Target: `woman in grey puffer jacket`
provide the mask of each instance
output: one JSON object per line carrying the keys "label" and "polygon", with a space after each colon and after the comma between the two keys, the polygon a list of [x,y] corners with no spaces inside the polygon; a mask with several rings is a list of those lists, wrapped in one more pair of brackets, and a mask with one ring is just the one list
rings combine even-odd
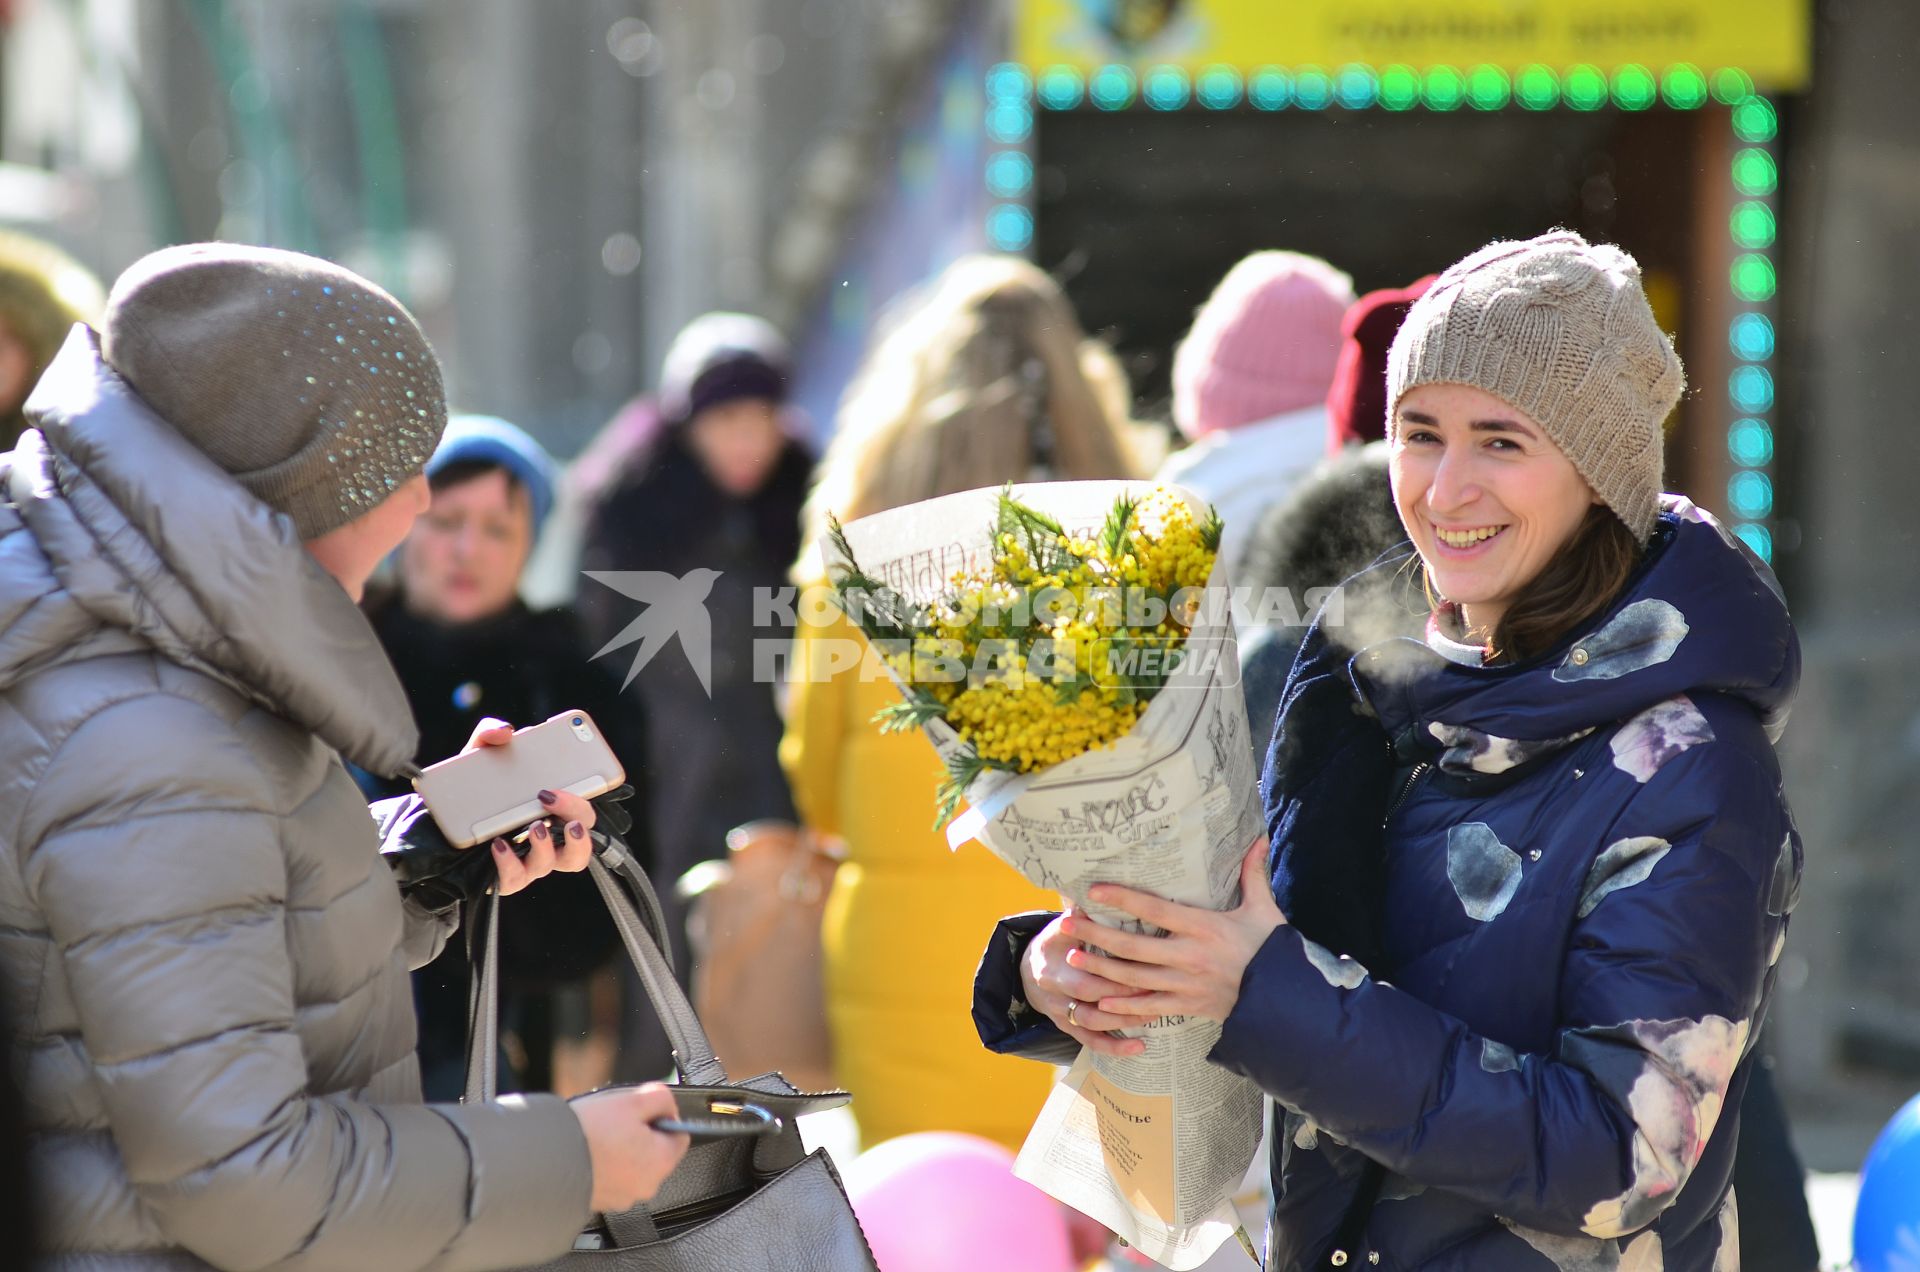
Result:
{"label": "woman in grey puffer jacket", "polygon": [[[212,244],[154,254],[122,276],[101,335],[77,326],[27,407],[32,427],[0,462],[0,979],[16,1027],[45,1257],[53,1268],[502,1268],[537,1263],[565,1251],[593,1206],[652,1192],[685,1143],[645,1128],[673,1102],[597,1097],[595,1111],[536,1095],[475,1107],[420,1104],[408,970],[438,953],[449,927],[402,897],[379,853],[375,824],[340,758],[389,774],[410,762],[416,741],[403,692],[351,594],[425,503],[420,469],[445,421],[437,363],[398,302],[341,269],[295,254]],[[544,867],[569,850],[584,862],[585,802],[557,846],[541,838]],[[608,1145],[651,1150],[648,1175]]]}

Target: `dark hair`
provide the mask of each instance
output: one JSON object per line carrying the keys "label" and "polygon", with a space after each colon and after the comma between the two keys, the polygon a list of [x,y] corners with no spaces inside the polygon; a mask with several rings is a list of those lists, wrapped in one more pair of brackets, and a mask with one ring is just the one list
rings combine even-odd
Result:
{"label": "dark hair", "polygon": [[1546,652],[1607,607],[1625,587],[1641,557],[1641,545],[1619,516],[1604,504],[1594,504],[1567,543],[1513,598],[1489,641],[1488,661],[1521,662]]}
{"label": "dark hair", "polygon": [[432,492],[438,493],[480,478],[491,472],[500,472],[506,477],[509,495],[516,491],[526,491],[524,483],[505,465],[486,459],[462,459],[449,463],[429,474],[429,487]]}

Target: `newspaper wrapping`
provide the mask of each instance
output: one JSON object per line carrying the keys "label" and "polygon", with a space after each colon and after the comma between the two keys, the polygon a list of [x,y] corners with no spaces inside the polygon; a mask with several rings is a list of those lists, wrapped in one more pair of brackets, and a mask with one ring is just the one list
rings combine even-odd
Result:
{"label": "newspaper wrapping", "polygon": [[[1031,774],[988,773],[967,788],[968,807],[947,828],[953,847],[975,838],[1034,883],[1070,898],[1102,921],[1141,930],[1137,920],[1087,901],[1093,883],[1118,883],[1191,905],[1223,910],[1237,903],[1242,854],[1263,831],[1223,563],[1216,563],[1180,662],[1129,734],[1106,747]],[[1136,1031],[1149,1045],[1139,1057],[1111,1057],[1084,1050],[1055,1086],[1017,1158],[1016,1174],[1105,1225],[1143,1253],[1178,1272],[1202,1264],[1240,1225],[1231,1200],[1260,1144],[1261,1092],[1250,1082],[1205,1060],[1221,1031],[1218,1022],[1169,1016]],[[998,489],[942,497],[847,524],[847,541],[864,570],[912,602],[932,601],[956,571],[988,561]],[[1126,482],[1061,482],[1019,486],[1014,496],[1055,518],[1069,531],[1098,528],[1119,493],[1151,488]],[[944,757],[963,744],[950,726],[936,719],[925,730]],[[836,579],[844,566],[828,547],[828,570]]]}

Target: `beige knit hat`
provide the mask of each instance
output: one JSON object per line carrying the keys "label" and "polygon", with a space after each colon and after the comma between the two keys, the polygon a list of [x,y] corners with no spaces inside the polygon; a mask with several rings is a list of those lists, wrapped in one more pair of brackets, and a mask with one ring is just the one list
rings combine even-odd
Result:
{"label": "beige knit hat", "polygon": [[335,263],[289,251],[225,243],[207,243],[161,249],[134,263],[115,281],[100,335],[103,357],[162,418],[265,504],[290,516],[301,539],[312,539],[367,512],[423,468],[446,424],[446,409],[439,362],[410,313],[388,293]]}
{"label": "beige knit hat", "polygon": [[1684,373],[1668,338],[1659,328],[1642,289],[1639,267],[1630,255],[1611,245],[1591,245],[1575,232],[1555,231],[1528,241],[1493,243],[1448,268],[1412,307],[1390,349],[1387,377],[1387,437],[1393,440],[1398,403],[1405,392],[1422,383],[1461,383],[1494,394],[1538,421],[1600,498],[1644,544],[1655,526],[1663,465],[1663,423],[1684,390]]}

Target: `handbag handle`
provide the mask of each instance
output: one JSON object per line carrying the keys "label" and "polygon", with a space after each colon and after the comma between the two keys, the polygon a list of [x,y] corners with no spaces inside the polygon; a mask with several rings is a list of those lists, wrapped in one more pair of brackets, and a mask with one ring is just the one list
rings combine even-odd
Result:
{"label": "handbag handle", "polygon": [[[695,1085],[729,1085],[729,1078],[675,975],[668,955],[663,952],[665,925],[658,899],[647,877],[617,837],[594,831],[595,852],[588,868],[672,1047],[683,1082]],[[471,961],[475,969],[470,991],[465,1103],[489,1102],[498,1095],[498,954],[499,898],[490,892],[472,902],[466,917]]]}

